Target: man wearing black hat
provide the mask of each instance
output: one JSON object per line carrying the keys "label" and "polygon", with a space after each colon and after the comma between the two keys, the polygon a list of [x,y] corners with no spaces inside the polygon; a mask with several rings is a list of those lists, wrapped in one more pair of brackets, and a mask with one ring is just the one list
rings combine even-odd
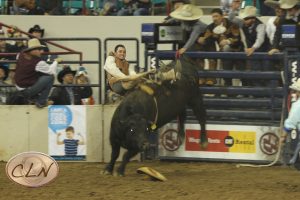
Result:
{"label": "man wearing black hat", "polygon": [[58,59],[50,65],[41,59],[41,57],[43,50],[44,45],[41,45],[38,39],[35,38],[28,41],[28,47],[21,52],[18,58],[16,68],[15,74],[15,78],[16,86],[19,91],[21,96],[28,100],[34,100],[37,107],[40,108],[47,106],[47,102],[50,91],[54,81],[54,76],[53,76],[56,72],[57,65],[60,60]]}
{"label": "man wearing black hat", "polygon": [[[43,29],[38,25],[35,25],[29,29],[28,32],[29,33],[33,35],[35,37],[39,39],[43,38],[44,36],[44,34],[45,30]],[[45,46],[44,48],[44,52],[49,52],[49,48],[48,48],[46,43],[45,42],[40,40],[40,43]]]}
{"label": "man wearing black hat", "polygon": [[[50,96],[49,97],[49,101],[51,104],[58,105],[80,105],[82,104],[81,99],[88,98],[92,95],[92,91],[91,87],[87,86],[83,86],[85,87],[58,87],[54,88]],[[66,85],[75,83],[74,82],[74,77],[76,73],[76,71],[72,71],[70,67],[65,67],[63,70],[58,73],[57,78],[60,83]]]}

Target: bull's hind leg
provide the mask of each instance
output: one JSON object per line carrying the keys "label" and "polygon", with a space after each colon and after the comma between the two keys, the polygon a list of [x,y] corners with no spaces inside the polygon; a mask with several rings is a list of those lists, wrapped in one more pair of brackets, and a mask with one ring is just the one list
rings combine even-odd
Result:
{"label": "bull's hind leg", "polygon": [[112,144],[112,149],[111,158],[110,162],[107,164],[103,173],[104,174],[109,175],[107,174],[112,175],[114,167],[116,161],[119,156],[120,150],[120,145],[118,145],[114,144],[113,146]]}
{"label": "bull's hind leg", "polygon": [[130,159],[136,155],[137,155],[138,151],[136,150],[128,150],[128,151],[124,153],[122,162],[119,167],[117,171],[119,176],[124,176],[125,174],[125,168],[127,164],[130,160]]}
{"label": "bull's hind leg", "polygon": [[201,127],[201,134],[200,136],[201,146],[204,150],[205,149],[207,148],[208,142],[206,131],[206,111],[203,104],[203,100],[201,95],[197,95],[199,96],[193,98],[190,102],[190,106],[191,106],[194,113]]}

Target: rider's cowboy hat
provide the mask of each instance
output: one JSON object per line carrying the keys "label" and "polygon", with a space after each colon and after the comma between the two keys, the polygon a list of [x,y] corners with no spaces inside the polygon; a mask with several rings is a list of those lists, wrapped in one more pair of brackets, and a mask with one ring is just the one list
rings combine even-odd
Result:
{"label": "rider's cowboy hat", "polygon": [[67,66],[62,69],[64,70],[62,70],[58,73],[57,78],[60,83],[63,83],[63,77],[67,74],[72,74],[74,77],[76,73],[77,72],[73,70],[68,66]]}
{"label": "rider's cowboy hat", "polygon": [[245,8],[240,10],[239,15],[239,17],[243,19],[250,18],[255,18],[257,15],[257,8],[253,6],[246,6]]}
{"label": "rider's cowboy hat", "polygon": [[27,48],[22,51],[26,52],[36,49],[42,49],[46,46],[40,44],[40,41],[38,39],[34,38],[29,40],[28,41]]}
{"label": "rider's cowboy hat", "polygon": [[294,7],[300,3],[299,0],[280,0],[279,3],[280,8],[283,9],[290,9]]}
{"label": "rider's cowboy hat", "polygon": [[166,181],[167,180],[162,174],[155,170],[149,167],[142,167],[138,169],[137,168],[137,173],[141,174],[145,174],[151,177],[151,179],[156,180],[162,181]]}
{"label": "rider's cowboy hat", "polygon": [[28,32],[31,34],[34,32],[40,32],[41,33],[41,37],[45,36],[44,35],[44,29],[40,29],[42,28],[38,25],[34,25],[34,26],[30,28]]}
{"label": "rider's cowboy hat", "polygon": [[199,8],[194,5],[190,4],[184,4],[186,5],[182,5],[179,7],[174,11],[170,13],[170,16],[173,18],[180,20],[190,21],[197,20],[203,15],[203,13],[202,9]]}
{"label": "rider's cowboy hat", "polygon": [[300,92],[300,78],[298,78],[298,80],[290,86],[290,89]]}
{"label": "rider's cowboy hat", "polygon": [[264,1],[264,3],[265,5],[274,9],[278,7],[279,7],[279,1],[275,0],[268,0]]}

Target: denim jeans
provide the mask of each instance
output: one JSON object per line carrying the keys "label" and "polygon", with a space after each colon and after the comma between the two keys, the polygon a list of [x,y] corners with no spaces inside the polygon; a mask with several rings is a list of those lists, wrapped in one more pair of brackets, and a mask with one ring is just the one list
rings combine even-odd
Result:
{"label": "denim jeans", "polygon": [[54,81],[54,76],[52,75],[41,75],[35,84],[29,87],[22,91],[22,92],[26,98],[31,98],[37,96],[36,102],[42,105],[46,104],[48,99],[48,96],[53,85]]}

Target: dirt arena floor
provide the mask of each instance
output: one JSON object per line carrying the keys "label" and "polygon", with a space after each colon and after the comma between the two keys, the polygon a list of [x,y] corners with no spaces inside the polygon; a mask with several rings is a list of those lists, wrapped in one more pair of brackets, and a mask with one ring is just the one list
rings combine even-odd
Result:
{"label": "dirt arena floor", "polygon": [[[53,182],[48,185],[38,188],[32,189],[21,186],[10,181],[5,174],[5,167],[6,163],[0,161],[0,199],[11,200],[62,200],[66,199],[81,200],[89,199],[102,200],[129,200],[133,199],[150,200],[219,200],[223,199],[230,200],[256,200],[260,199],[267,200],[271,200],[300,199],[300,172],[293,168],[284,166],[278,166],[263,168],[250,168],[246,167],[236,168],[236,164],[228,163],[184,162],[184,163],[160,161],[148,162],[132,162],[128,165],[126,177],[119,177],[104,175],[100,173],[104,169],[104,164],[94,163],[59,163],[60,171],[58,178]],[[163,182],[151,181],[143,175],[136,173],[136,169],[143,166],[151,167],[164,174],[169,181]]]}

